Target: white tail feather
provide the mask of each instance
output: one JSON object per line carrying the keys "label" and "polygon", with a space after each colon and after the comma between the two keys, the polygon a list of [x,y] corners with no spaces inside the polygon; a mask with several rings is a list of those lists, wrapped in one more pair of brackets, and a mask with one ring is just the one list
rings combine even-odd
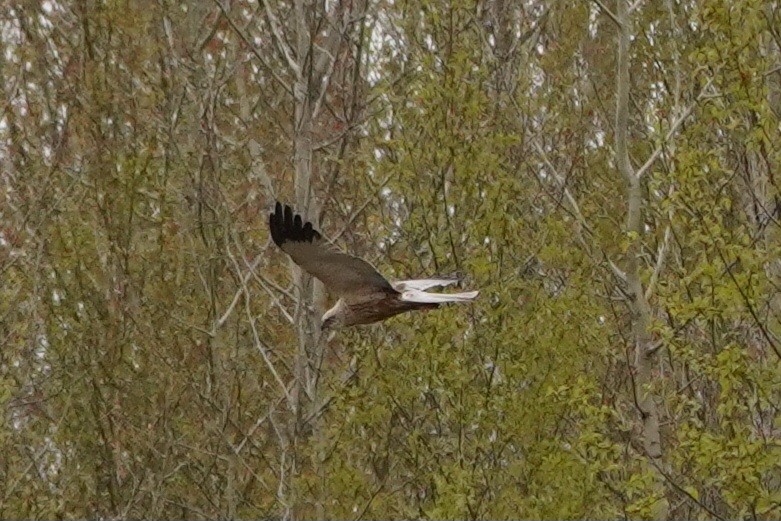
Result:
{"label": "white tail feather", "polygon": [[459,279],[453,278],[430,278],[426,279],[420,279],[397,281],[392,283],[393,288],[401,292],[408,290],[420,290],[422,291],[434,287],[445,287],[457,283]]}
{"label": "white tail feather", "polygon": [[474,291],[458,293],[431,293],[422,291],[415,289],[410,289],[401,293],[401,300],[409,302],[424,303],[436,303],[463,302],[472,301],[479,295],[479,291]]}

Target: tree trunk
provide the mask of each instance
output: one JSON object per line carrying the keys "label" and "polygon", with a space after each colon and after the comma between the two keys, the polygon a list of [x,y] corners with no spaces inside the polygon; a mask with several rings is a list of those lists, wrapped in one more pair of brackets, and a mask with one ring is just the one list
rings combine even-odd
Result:
{"label": "tree trunk", "polygon": [[[641,416],[643,449],[654,469],[660,469],[662,453],[659,424],[659,416],[652,386],[652,368],[656,358],[649,329],[651,318],[651,312],[641,280],[641,248],[644,231],[642,218],[643,198],[640,179],[631,166],[628,153],[629,103],[630,84],[629,65],[629,45],[632,26],[625,0],[619,0],[616,4],[616,14],[619,33],[618,44],[617,75],[616,137],[615,147],[617,167],[625,182],[627,210],[625,230],[629,241],[625,271],[631,317],[631,336],[634,348],[633,373],[633,389],[636,405]],[[663,497],[657,504],[654,514],[655,519],[665,519],[667,515],[667,504]],[[659,490],[662,495],[661,474],[656,474],[660,481]]]}

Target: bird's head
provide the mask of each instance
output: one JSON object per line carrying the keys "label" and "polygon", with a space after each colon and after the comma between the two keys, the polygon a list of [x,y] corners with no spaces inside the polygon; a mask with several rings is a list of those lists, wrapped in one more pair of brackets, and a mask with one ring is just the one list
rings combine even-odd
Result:
{"label": "bird's head", "polygon": [[325,331],[332,330],[338,328],[341,322],[340,317],[338,314],[338,308],[339,307],[335,306],[327,311],[326,311],[322,317],[321,324],[321,331]]}

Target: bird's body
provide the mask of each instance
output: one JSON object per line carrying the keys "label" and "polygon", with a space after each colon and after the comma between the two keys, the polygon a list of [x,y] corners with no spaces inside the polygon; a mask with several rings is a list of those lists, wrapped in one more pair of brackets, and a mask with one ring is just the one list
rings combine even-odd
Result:
{"label": "bird's body", "polygon": [[426,303],[408,302],[401,299],[401,294],[395,290],[387,293],[379,292],[368,295],[364,298],[358,299],[352,299],[349,303],[341,297],[334,306],[323,315],[323,327],[326,328],[338,326],[343,327],[375,323],[407,311],[433,309],[438,307],[439,303]]}
{"label": "bird's body", "polygon": [[322,316],[323,329],[373,323],[407,311],[433,309],[443,303],[470,301],[478,297],[479,291],[446,294],[425,292],[431,287],[444,286],[456,283],[457,279],[436,278],[401,281],[390,283],[369,263],[359,258],[332,250],[308,221],[304,223],[300,215],[294,215],[292,209],[277,202],[274,212],[270,214],[269,223],[272,240],[284,251],[305,271],[319,279],[329,291],[339,297],[335,305]]}

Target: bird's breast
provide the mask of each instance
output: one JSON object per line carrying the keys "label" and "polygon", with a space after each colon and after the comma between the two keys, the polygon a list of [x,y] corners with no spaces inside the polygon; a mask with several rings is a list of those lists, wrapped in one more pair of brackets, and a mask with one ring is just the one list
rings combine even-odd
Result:
{"label": "bird's breast", "polygon": [[400,300],[398,292],[390,293],[377,294],[364,299],[354,301],[347,305],[344,326],[352,325],[369,324],[383,320],[404,312],[416,309],[432,309],[437,307],[437,304],[424,304],[407,302]]}

